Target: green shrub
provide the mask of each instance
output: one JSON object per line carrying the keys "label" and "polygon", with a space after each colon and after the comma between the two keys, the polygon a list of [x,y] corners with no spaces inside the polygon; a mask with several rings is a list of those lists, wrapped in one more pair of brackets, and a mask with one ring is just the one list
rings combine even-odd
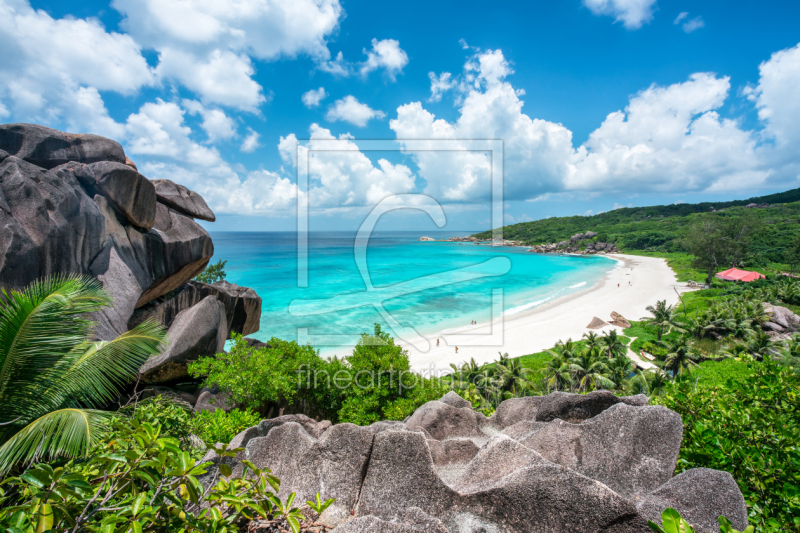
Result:
{"label": "green shrub", "polygon": [[721,386],[696,386],[695,374],[668,387],[663,395],[651,400],[677,412],[682,416],[684,427],[683,439],[677,469],[678,473],[695,467],[706,467],[730,472],[739,485],[749,509],[750,523],[763,533],[782,531],[800,532],[800,408],[800,378],[791,371],[767,359],[763,363],[753,362],[747,363],[751,373],[736,381],[729,379]]}
{"label": "green shrub", "polygon": [[[161,435],[179,440],[183,446],[188,446],[188,440],[192,430],[192,410],[186,405],[166,397],[159,396],[148,398],[131,405],[121,408],[116,414],[117,422],[121,417],[133,419],[141,423],[148,423],[152,425],[161,427]],[[114,432],[110,427],[105,439],[113,438]]]}
{"label": "green shrub", "polygon": [[321,361],[315,349],[309,345],[301,346],[295,341],[286,341],[272,337],[269,341],[267,347],[251,348],[240,334],[233,334],[234,343],[229,353],[223,352],[211,357],[204,357],[190,364],[188,368],[190,375],[197,377],[204,377],[207,384],[214,384],[230,394],[232,402],[248,409],[259,410],[271,403],[282,404],[293,404],[302,385],[298,377],[298,370],[302,367],[315,368]]}
{"label": "green shrub", "polygon": [[191,424],[192,432],[208,445],[212,446],[218,443],[228,443],[240,432],[257,424],[261,420],[260,416],[248,409],[243,410],[233,409],[229,412],[218,409],[214,411],[203,411],[195,416]]}
{"label": "green shrub", "polygon": [[[277,499],[280,482],[268,469],[258,469],[248,461],[243,461],[246,467],[240,478],[233,478],[229,465],[220,465],[220,480],[206,490],[198,478],[206,474],[209,463],[199,464],[180,448],[177,439],[161,436],[160,427],[126,418],[114,426],[116,435],[88,461],[55,468],[46,464],[38,464],[18,477],[5,479],[0,487],[0,529],[10,533],[42,533],[48,531],[119,533],[195,532],[212,533],[236,533],[243,520],[282,518],[283,525],[297,533],[304,515],[291,506],[294,494],[284,503]],[[242,449],[229,450],[224,446],[215,450],[222,457],[232,457]]]}
{"label": "green shrub", "polygon": [[215,264],[210,264],[199,274],[194,278],[197,281],[211,284],[225,279],[227,274],[224,270],[227,260],[218,260]]}

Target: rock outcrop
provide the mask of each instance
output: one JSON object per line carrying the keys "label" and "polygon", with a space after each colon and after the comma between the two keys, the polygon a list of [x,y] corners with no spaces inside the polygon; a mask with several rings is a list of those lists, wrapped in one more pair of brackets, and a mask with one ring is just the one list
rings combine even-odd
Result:
{"label": "rock outcrop", "polygon": [[528,251],[535,253],[558,253],[581,254],[586,255],[619,253],[619,251],[614,243],[596,242],[589,242],[584,247],[581,243],[582,240],[591,239],[598,235],[597,233],[590,231],[584,234],[580,233],[572,236],[569,241],[563,241],[556,243],[550,243],[532,246]]}
{"label": "rock outcrop", "polygon": [[610,324],[620,327],[624,329],[631,327],[631,323],[621,315],[616,312],[612,312],[611,315],[612,320],[611,320]]}
{"label": "rock outcrop", "polygon": [[259,330],[262,300],[253,289],[243,287],[224,281],[208,284],[195,281],[191,281],[182,285],[167,296],[157,298],[134,311],[127,326],[133,327],[149,318],[169,327],[180,312],[193,306],[208,296],[213,296],[224,304],[228,332],[248,335]]}
{"label": "rock outcrop", "polygon": [[[214,215],[200,195],[169,180],[150,181],[140,173],[118,143],[98,136],[70,134],[26,123],[0,126],[0,236],[0,287],[20,290],[35,280],[48,275],[71,273],[97,277],[114,300],[114,305],[103,309],[93,317],[97,323],[95,334],[100,339],[111,339],[151,317],[169,328],[180,313],[194,307],[211,295],[225,308],[218,331],[203,331],[201,336],[224,338],[231,332],[250,334],[259,329],[261,300],[252,290],[222,281],[212,285],[188,282],[206,266],[214,251],[210,236],[193,218],[214,221]],[[173,345],[167,350],[168,359],[189,360],[196,355],[214,354],[219,342],[197,342],[191,355],[173,347],[178,338],[173,335]],[[175,377],[174,372],[160,373],[153,367],[145,369],[148,379]],[[182,332],[180,342],[189,342]]]}
{"label": "rock outcrop", "polygon": [[175,183],[167,179],[161,179],[152,181],[158,201],[186,216],[197,218],[211,222],[215,221],[215,216],[202,197],[198,194],[181,185]]}
{"label": "rock outcrop", "polygon": [[[280,417],[244,431],[234,440],[246,449],[235,459],[224,459],[236,473],[244,471],[241,461],[246,458],[259,467],[269,467],[281,480],[280,497],[296,491],[298,500],[310,499],[318,493],[338,500],[318,519],[341,533],[376,532],[397,533],[551,532],[555,531],[649,533],[648,520],[659,521],[661,511],[670,506],[680,510],[700,533],[717,532],[717,516],[727,516],[739,530],[747,525],[745,502],[730,474],[704,469],[693,469],[673,478],[682,436],[681,416],[663,407],[647,405],[646,397],[618,398],[603,390],[586,395],[560,393],[542,397],[518,398],[503,402],[490,419],[471,410],[468,402],[454,393],[420,407],[406,422],[380,422],[364,428],[345,423],[331,426],[301,418]],[[220,461],[211,451],[204,459],[216,464]]]}
{"label": "rock outcrop", "polygon": [[762,329],[780,333],[794,332],[800,329],[800,316],[796,315],[789,309],[785,307],[773,305],[767,303],[763,303],[764,310],[771,319],[761,324]]}
{"label": "rock outcrop", "polygon": [[[100,136],[69,134],[41,126],[26,124],[0,125],[0,255],[0,284],[3,288],[20,290],[35,280],[54,274],[82,274],[97,277],[114,299],[114,306],[105,308],[94,317],[98,324],[95,334],[100,339],[110,339],[128,330],[128,324],[135,310],[181,286],[202,271],[213,254],[213,244],[207,232],[190,217],[162,202],[153,183],[139,173],[118,143]],[[197,208],[193,214],[199,217],[205,202],[195,193],[173,184],[183,202],[171,202],[185,212]],[[225,312],[233,317],[240,295],[230,297],[235,305]]]}
{"label": "rock outcrop", "polygon": [[88,164],[103,161],[107,161],[125,164],[127,159],[120,144],[109,139],[94,135],[65,133],[43,126],[31,124],[0,124],[0,149],[11,155],[41,168],[50,169],[72,161]]}
{"label": "rock outcrop", "polygon": [[177,380],[188,376],[187,369],[188,364],[205,355],[211,355],[222,352],[228,335],[224,305],[212,296],[208,296],[192,307],[179,313],[168,329],[168,347],[160,354],[154,355],[143,364],[139,371],[143,383],[163,383]]}

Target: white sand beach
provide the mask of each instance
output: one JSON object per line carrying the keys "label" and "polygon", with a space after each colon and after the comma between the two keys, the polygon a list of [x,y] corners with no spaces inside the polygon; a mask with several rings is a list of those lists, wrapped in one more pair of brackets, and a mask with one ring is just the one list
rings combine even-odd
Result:
{"label": "white sand beach", "polygon": [[[538,352],[550,348],[559,340],[580,340],[583,334],[591,331],[586,326],[596,317],[609,322],[611,312],[615,311],[630,320],[638,320],[647,314],[646,307],[664,299],[670,305],[679,301],[676,291],[683,293],[691,290],[678,280],[664,259],[617,254],[611,257],[621,262],[620,266],[612,271],[598,284],[583,291],[549,302],[525,312],[501,318],[493,323],[461,327],[454,336],[452,330],[426,336],[432,347],[428,352],[422,352],[405,343],[401,343],[408,351],[412,368],[417,371],[442,375],[451,363],[459,364],[472,358],[479,364],[496,360],[499,352],[515,357]],[[598,333],[611,329],[622,330],[610,325],[594,331]],[[441,344],[436,346],[437,337]]]}

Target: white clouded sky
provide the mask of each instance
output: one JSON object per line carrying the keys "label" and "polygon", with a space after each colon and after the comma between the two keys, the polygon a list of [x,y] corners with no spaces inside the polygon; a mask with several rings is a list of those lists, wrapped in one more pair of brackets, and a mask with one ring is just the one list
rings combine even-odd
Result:
{"label": "white clouded sky", "polygon": [[[107,18],[32,8],[27,0],[0,0],[0,120],[37,122],[72,131],[88,131],[118,139],[150,178],[168,177],[198,190],[219,214],[291,215],[295,200],[293,155],[297,139],[340,138],[357,145],[357,137],[396,139],[401,148],[405,139],[503,139],[505,194],[510,201],[572,197],[616,199],[621,195],[708,194],[726,191],[797,187],[800,173],[800,36],[770,50],[747,68],[759,70],[757,78],[746,80],[722,67],[714,71],[700,69],[639,80],[631,90],[615,93],[614,102],[598,109],[590,129],[578,135],[542,102],[548,92],[570,91],[571,85],[592,82],[568,80],[574,71],[591,70],[590,63],[565,65],[563,87],[536,83],[529,71],[546,62],[546,50],[524,49],[524,39],[506,49],[493,44],[505,41],[500,33],[484,40],[470,33],[449,43],[458,59],[434,46],[417,46],[432,37],[423,32],[397,35],[389,25],[356,23],[364,6],[343,7],[337,0],[111,0],[110,7],[119,19],[115,28]],[[490,191],[489,156],[478,152],[421,152],[388,156],[348,151],[313,155],[311,203],[322,211],[360,209],[392,193],[423,192],[462,210],[485,204]],[[714,30],[710,13],[670,12],[653,0],[574,0],[573,9],[560,16],[584,17],[582,24],[629,39],[644,38],[649,31],[669,31],[670,39],[703,39]],[[360,34],[344,52],[339,43],[358,24]],[[292,77],[279,74],[290,64],[301,65]],[[521,211],[511,216],[518,221],[529,215]],[[611,201],[592,209],[611,209]],[[613,83],[602,90],[613,94]]]}

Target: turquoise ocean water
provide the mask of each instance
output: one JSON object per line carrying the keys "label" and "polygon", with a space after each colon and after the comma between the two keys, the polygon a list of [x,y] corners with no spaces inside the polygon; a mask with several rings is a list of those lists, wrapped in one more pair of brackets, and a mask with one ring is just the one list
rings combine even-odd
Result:
{"label": "turquoise ocean water", "polygon": [[[365,296],[366,284],[359,270],[354,252],[355,232],[328,232],[310,233],[308,241],[308,287],[298,287],[297,235],[291,232],[247,233],[212,232],[216,252],[212,261],[225,259],[228,281],[253,288],[263,300],[260,331],[251,336],[265,341],[273,336],[290,340],[298,339],[298,328],[307,328],[310,335],[356,335],[372,329],[374,322],[385,323],[377,309],[366,300],[382,300],[384,309],[402,325],[412,327],[423,335],[469,325],[471,320],[489,322],[491,315],[492,289],[503,288],[503,313],[508,316],[533,308],[547,301],[591,287],[617,264],[606,257],[546,255],[528,253],[525,248],[493,247],[468,243],[418,242],[421,232],[381,232],[372,235],[366,248],[368,276],[376,290]],[[468,233],[434,232],[426,235],[439,239]]]}

